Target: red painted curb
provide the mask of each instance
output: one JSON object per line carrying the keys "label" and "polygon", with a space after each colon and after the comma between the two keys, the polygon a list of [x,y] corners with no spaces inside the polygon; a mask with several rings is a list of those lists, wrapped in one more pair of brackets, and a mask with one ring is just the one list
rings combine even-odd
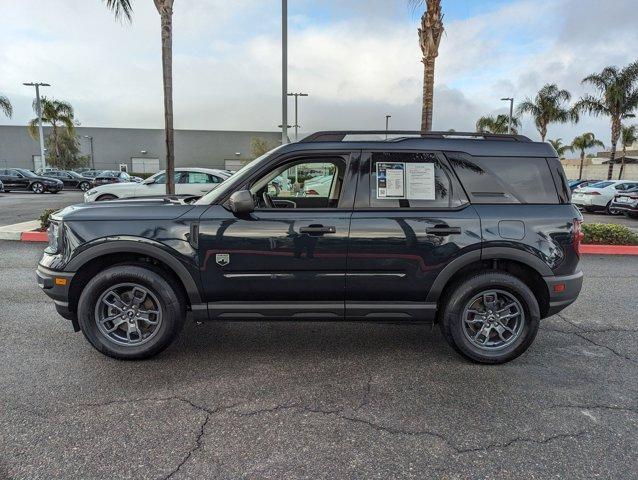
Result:
{"label": "red painted curb", "polygon": [[638,246],[607,245],[580,244],[580,252],[584,254],[591,254],[614,255],[638,255]]}
{"label": "red painted curb", "polygon": [[26,231],[21,233],[20,240],[26,242],[43,242],[48,243],[48,236],[47,232],[35,231]]}

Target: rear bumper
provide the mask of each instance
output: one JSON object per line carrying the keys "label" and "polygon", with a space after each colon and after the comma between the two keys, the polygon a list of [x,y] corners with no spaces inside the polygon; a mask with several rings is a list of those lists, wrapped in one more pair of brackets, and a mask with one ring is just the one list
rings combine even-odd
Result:
{"label": "rear bumper", "polygon": [[625,212],[638,213],[638,203],[634,204],[621,203],[613,202],[610,207],[616,210]]}
{"label": "rear bumper", "polygon": [[73,322],[74,329],[79,330],[76,314],[69,307],[69,289],[74,274],[72,273],[54,271],[40,265],[37,266],[36,275],[38,285],[43,291],[48,296],[54,301],[56,311],[63,317]]}
{"label": "rear bumper", "polygon": [[573,303],[577,298],[581,290],[583,281],[583,273],[580,271],[574,274],[566,276],[554,276],[544,277],[544,280],[547,285],[549,296],[549,308],[546,317],[554,315]]}

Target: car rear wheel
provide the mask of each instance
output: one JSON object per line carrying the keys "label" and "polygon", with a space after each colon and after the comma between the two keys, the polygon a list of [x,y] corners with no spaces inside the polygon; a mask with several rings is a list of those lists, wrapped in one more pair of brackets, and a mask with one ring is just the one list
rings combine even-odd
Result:
{"label": "car rear wheel", "polygon": [[519,279],[505,272],[484,272],[476,275],[455,285],[444,307],[440,324],[441,331],[448,342],[454,349],[466,358],[479,363],[496,364],[508,362],[525,352],[535,338],[539,327],[540,315],[538,303],[532,291]]}
{"label": "car rear wheel", "polygon": [[96,197],[96,201],[106,201],[115,199],[119,198],[117,196],[110,194],[106,194],[102,195],[97,198]]}
{"label": "car rear wheel", "polygon": [[606,208],[606,212],[611,215],[617,216],[622,214],[622,211],[620,211],[611,207],[612,202],[611,201],[607,204]]}
{"label": "car rear wheel", "polygon": [[44,185],[40,182],[34,182],[30,187],[33,192],[37,194],[41,194],[44,193]]}
{"label": "car rear wheel", "polygon": [[82,332],[92,346],[105,355],[120,359],[142,359],[152,357],[165,349],[176,339],[183,326],[185,317],[185,306],[178,293],[158,272],[142,266],[119,265],[100,272],[88,283],[82,292],[78,306],[78,319]]}
{"label": "car rear wheel", "polygon": [[87,182],[82,182],[79,184],[79,188],[83,191],[86,191],[90,189],[90,184]]}

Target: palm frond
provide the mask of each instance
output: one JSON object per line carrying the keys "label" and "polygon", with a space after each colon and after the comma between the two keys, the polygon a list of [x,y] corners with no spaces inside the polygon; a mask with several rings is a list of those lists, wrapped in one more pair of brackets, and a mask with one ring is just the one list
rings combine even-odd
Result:
{"label": "palm frond", "polygon": [[9,99],[5,96],[0,96],[0,111],[4,112],[4,113],[7,117],[11,117],[13,113],[13,108],[11,103]]}
{"label": "palm frond", "polygon": [[114,15],[116,19],[126,18],[129,22],[132,21],[132,14],[133,12],[132,7],[131,0],[103,0],[109,10],[113,11]]}

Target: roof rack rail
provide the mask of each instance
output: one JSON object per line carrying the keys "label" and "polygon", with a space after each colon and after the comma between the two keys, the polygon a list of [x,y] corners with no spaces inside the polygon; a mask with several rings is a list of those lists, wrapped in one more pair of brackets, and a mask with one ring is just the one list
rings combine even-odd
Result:
{"label": "roof rack rail", "polygon": [[[342,142],[347,135],[374,135],[403,136],[417,136],[421,138],[438,139],[453,137],[463,137],[480,138],[492,140],[518,141],[521,142],[532,142],[528,137],[520,135],[483,133],[477,132],[459,132],[437,131],[422,133],[419,131],[397,130],[344,130],[342,131],[322,131],[316,132],[300,140],[301,143],[318,142]],[[397,141],[397,139],[393,138],[388,140]]]}

